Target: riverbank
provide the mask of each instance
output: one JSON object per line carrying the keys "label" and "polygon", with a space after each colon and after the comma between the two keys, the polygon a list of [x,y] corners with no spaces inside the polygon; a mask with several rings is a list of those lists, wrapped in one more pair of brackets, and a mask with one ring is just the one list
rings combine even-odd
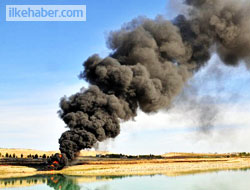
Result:
{"label": "riverbank", "polygon": [[29,176],[40,174],[61,174],[79,176],[116,176],[139,175],[150,175],[161,174],[169,176],[175,176],[189,174],[189,173],[206,172],[224,170],[228,170],[243,169],[250,168],[250,158],[228,158],[192,159],[171,159],[166,158],[166,159],[137,160],[123,160],[91,161],[85,162],[84,164],[80,165],[71,166],[59,171],[38,171],[34,168],[18,166],[0,166],[0,178],[12,177]]}

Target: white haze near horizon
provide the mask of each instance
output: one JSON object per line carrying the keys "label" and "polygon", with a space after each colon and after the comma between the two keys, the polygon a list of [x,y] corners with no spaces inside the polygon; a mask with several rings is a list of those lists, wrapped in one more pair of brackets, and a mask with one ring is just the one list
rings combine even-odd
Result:
{"label": "white haze near horizon", "polygon": [[[250,132],[250,121],[248,117],[250,114],[250,101],[249,88],[250,74],[243,64],[236,68],[223,66],[220,62],[217,56],[214,55],[207,67],[202,69],[189,83],[185,90],[188,90],[194,84],[195,88],[199,93],[193,95],[198,97],[210,98],[213,106],[215,101],[217,112],[216,119],[212,122],[213,126],[210,131],[205,133],[199,130],[199,122],[197,122],[197,113],[199,109],[190,109],[184,105],[191,103],[186,100],[173,103],[172,107],[167,110],[162,110],[158,113],[146,114],[138,110],[138,115],[133,121],[121,122],[121,134],[115,139],[111,139],[99,144],[99,150],[106,150],[117,153],[134,154],[162,154],[166,152],[236,152],[249,151],[250,143],[248,139]],[[83,86],[88,87],[85,82],[80,81],[67,87],[62,85],[47,88],[40,91],[29,92],[29,96],[18,99],[5,100],[4,102],[0,102],[0,126],[5,126],[0,128],[0,148],[25,148],[45,150],[54,150],[58,149],[58,139],[63,131],[65,131],[65,125],[57,115],[59,100],[64,94],[68,96],[78,91]],[[38,94],[41,98],[36,102]],[[207,106],[209,107],[209,102],[206,102]]]}

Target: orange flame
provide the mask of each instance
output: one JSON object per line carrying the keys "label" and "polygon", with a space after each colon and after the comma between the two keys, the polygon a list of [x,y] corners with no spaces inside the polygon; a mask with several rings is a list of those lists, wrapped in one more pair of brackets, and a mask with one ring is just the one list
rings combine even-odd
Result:
{"label": "orange flame", "polygon": [[54,161],[53,164],[59,164],[59,162],[58,161]]}
{"label": "orange flame", "polygon": [[58,183],[58,179],[54,179],[54,177],[49,178],[51,179],[53,183]]}
{"label": "orange flame", "polygon": [[62,158],[62,155],[60,153],[59,157]]}

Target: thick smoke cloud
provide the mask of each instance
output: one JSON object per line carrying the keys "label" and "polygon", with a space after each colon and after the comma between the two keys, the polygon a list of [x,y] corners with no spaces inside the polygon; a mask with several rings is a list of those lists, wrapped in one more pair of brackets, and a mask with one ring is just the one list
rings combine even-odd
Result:
{"label": "thick smoke cloud", "polygon": [[249,65],[249,59],[250,37],[249,35],[250,27],[249,23],[250,19],[250,2],[246,0],[238,0],[240,1],[232,0],[186,0],[186,3],[191,6],[188,23],[190,23],[189,27],[195,35],[200,37],[194,39],[194,44],[200,44],[201,41],[207,42],[206,45],[216,45],[217,51],[222,60],[226,64],[233,65],[237,65],[240,61],[244,61]]}
{"label": "thick smoke cloud", "polygon": [[147,113],[154,112],[170,106],[175,97],[180,94],[188,79],[198,70],[207,63],[211,56],[212,50],[215,48],[217,53],[225,64],[232,65],[237,65],[240,61],[244,61],[249,64],[250,49],[249,22],[250,18],[249,3],[244,1],[216,0],[186,0],[185,2],[189,8],[188,15],[179,15],[172,21],[168,21],[160,16],[153,20],[142,17],[138,18],[123,26],[120,30],[111,32],[107,44],[113,51],[109,56],[103,59],[96,55],[90,57],[83,63],[84,71],[80,74],[80,78],[84,79],[91,84],[90,88],[83,92],[80,92],[68,98],[62,98],[60,105],[60,116],[64,121],[69,129],[68,131],[64,132],[59,140],[61,152],[66,154],[68,158],[73,159],[81,149],[90,148],[98,141],[102,141],[108,138],[114,138],[120,133],[120,127],[119,122],[133,119],[136,115],[137,108]]}

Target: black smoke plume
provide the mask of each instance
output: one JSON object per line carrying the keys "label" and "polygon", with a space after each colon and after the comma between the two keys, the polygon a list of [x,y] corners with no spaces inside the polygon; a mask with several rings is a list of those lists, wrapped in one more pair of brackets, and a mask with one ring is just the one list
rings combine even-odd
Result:
{"label": "black smoke plume", "polygon": [[90,148],[96,143],[104,140],[108,138],[114,138],[120,133],[120,127],[119,122],[132,119],[136,116],[137,108],[147,113],[154,112],[170,106],[171,102],[179,95],[188,79],[197,71],[206,64],[214,50],[225,64],[235,66],[242,60],[249,66],[250,48],[250,7],[248,2],[243,0],[236,1],[230,0],[186,0],[185,3],[188,7],[188,15],[180,15],[171,21],[166,20],[160,16],[154,20],[142,17],[133,20],[129,23],[124,25],[120,30],[111,32],[107,43],[109,48],[113,50],[109,56],[103,59],[96,55],[90,57],[83,63],[84,71],[80,74],[80,78],[84,79],[92,85],[87,90],[75,94],[68,98],[62,98],[60,104],[61,109],[59,112],[60,116],[66,124],[69,130],[63,133],[59,140],[61,152],[66,154],[68,158],[72,160],[81,149]]}

